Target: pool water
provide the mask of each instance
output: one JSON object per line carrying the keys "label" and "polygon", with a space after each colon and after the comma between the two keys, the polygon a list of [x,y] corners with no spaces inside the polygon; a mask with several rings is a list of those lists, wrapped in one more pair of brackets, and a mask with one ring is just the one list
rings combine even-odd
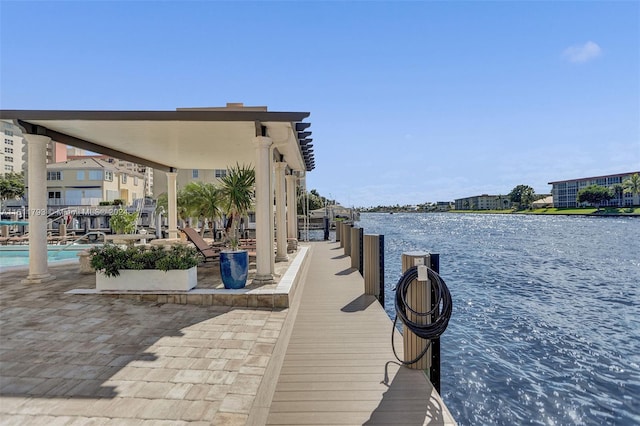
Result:
{"label": "pool water", "polygon": [[[22,246],[8,246],[0,247],[0,268],[20,266],[26,266],[29,262],[29,256],[28,245]],[[77,253],[84,250],[92,247],[92,245],[75,245],[71,247],[64,248],[64,246],[49,245],[47,250],[48,254],[48,260],[49,264],[63,261],[78,260]]]}

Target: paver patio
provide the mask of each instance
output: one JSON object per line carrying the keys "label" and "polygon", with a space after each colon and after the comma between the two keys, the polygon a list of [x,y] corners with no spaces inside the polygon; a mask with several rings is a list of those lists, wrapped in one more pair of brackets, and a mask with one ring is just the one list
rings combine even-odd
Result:
{"label": "paver patio", "polygon": [[244,424],[288,311],[209,306],[165,304],[95,295],[71,295],[64,292],[76,288],[90,288],[95,277],[77,274],[77,266],[51,267],[56,281],[42,285],[19,284],[24,272],[5,272],[0,277],[0,424],[173,424],[191,423],[240,425]]}

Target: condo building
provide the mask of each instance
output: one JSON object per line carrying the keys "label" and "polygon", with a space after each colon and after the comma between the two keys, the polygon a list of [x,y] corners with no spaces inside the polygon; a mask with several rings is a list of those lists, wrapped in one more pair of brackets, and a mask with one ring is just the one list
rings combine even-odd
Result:
{"label": "condo building", "polygon": [[[549,182],[552,187],[553,207],[558,208],[563,208],[578,207],[577,195],[580,190],[592,185],[597,185],[609,188],[616,184],[621,184],[628,178],[636,173],[640,174],[640,171],[592,177],[581,178],[559,181]],[[608,201],[603,202],[600,206],[630,206],[634,205],[634,194],[628,193],[617,194],[614,192],[614,198]]]}

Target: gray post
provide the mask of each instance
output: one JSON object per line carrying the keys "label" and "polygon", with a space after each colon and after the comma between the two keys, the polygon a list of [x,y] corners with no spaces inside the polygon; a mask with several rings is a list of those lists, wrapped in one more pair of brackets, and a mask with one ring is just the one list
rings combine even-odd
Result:
{"label": "gray post", "polygon": [[383,307],[384,305],[384,235],[364,235],[363,240],[364,252],[364,274],[365,294],[375,295]]}
{"label": "gray post", "polygon": [[343,230],[343,238],[341,242],[343,247],[344,247],[344,254],[348,256],[351,252],[351,225],[349,224],[345,224]]}
{"label": "gray post", "polygon": [[359,232],[361,228],[353,227],[352,226],[351,230],[351,249],[349,254],[351,258],[351,267],[355,269],[360,269],[360,255],[359,257],[360,249],[359,245],[360,243],[359,236]]}

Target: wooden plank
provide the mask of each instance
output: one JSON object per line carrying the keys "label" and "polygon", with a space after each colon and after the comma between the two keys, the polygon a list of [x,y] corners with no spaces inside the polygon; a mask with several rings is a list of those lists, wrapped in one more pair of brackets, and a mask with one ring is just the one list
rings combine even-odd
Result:
{"label": "wooden plank", "polygon": [[[386,313],[373,296],[363,296],[364,282],[359,273],[350,271],[350,259],[345,256],[336,256],[337,243],[313,243],[309,267],[299,301],[299,305],[266,422],[271,425],[284,424],[304,425],[319,424],[333,425],[360,424],[456,424],[452,417],[422,371],[399,366],[392,353],[391,344],[392,324]],[[394,341],[401,357],[403,349],[403,338],[394,330]]]}

